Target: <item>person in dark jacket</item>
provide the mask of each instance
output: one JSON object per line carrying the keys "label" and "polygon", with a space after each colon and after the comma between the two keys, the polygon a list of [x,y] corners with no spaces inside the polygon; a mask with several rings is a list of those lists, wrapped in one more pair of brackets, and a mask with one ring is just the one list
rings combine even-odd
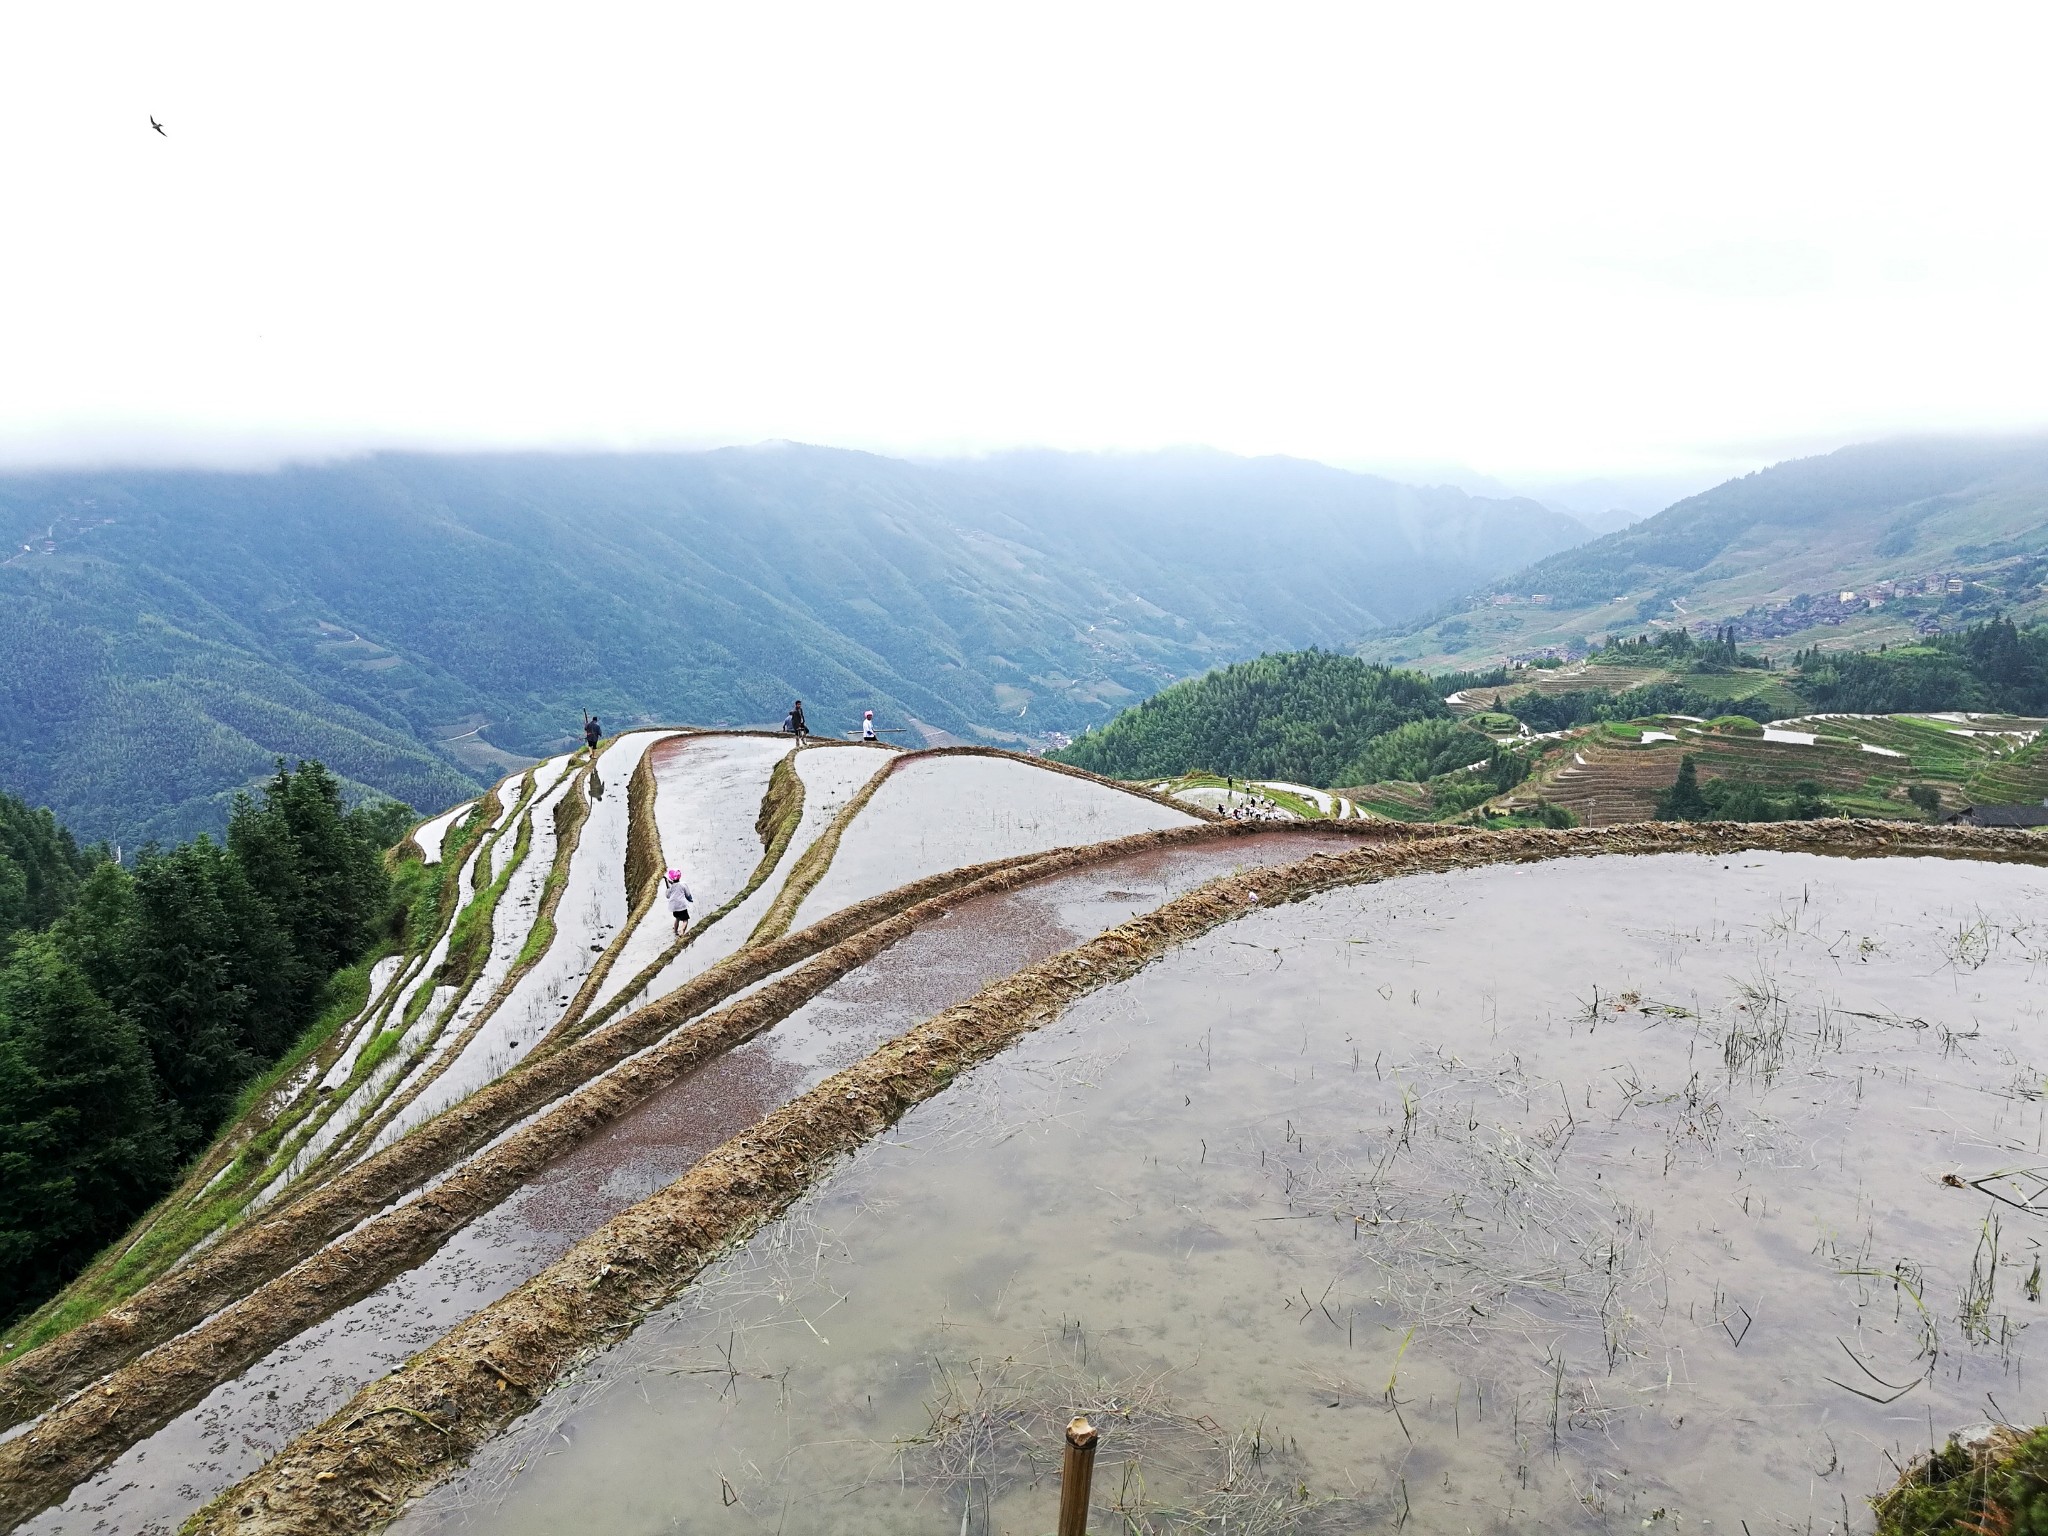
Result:
{"label": "person in dark jacket", "polygon": [[594,752],[602,737],[602,729],[596,716],[586,716],[584,727],[584,735],[588,748]]}
{"label": "person in dark jacket", "polygon": [[801,699],[796,699],[785,723],[785,729],[800,740],[808,736],[807,724]]}

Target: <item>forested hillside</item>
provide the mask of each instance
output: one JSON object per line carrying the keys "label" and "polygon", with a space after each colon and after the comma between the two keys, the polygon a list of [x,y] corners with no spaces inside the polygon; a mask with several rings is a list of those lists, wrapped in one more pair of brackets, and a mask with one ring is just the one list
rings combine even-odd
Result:
{"label": "forested hillside", "polygon": [[1869,648],[1976,623],[2001,612],[2032,619],[2048,613],[2048,438],[1905,440],[1864,445],[1773,466],[1679,502],[1650,518],[1497,579],[1426,624],[1371,639],[1363,654],[1430,665],[1479,665],[1509,657],[1582,648],[1586,640],[1654,625],[1706,631],[1733,624],[1738,640],[1784,654],[1816,642]]}
{"label": "forested hillside", "polygon": [[649,720],[772,724],[801,695],[817,730],[849,729],[865,707],[912,746],[928,731],[1023,745],[1090,725],[1180,677],[1275,646],[1338,645],[1584,536],[1577,524],[1536,504],[1417,490],[1300,462],[1182,454],[1109,459],[1040,455],[947,466],[787,445],[691,455],[382,456],[262,474],[113,471],[0,478],[0,785],[57,811],[81,836],[135,843],[224,825],[235,789],[260,781],[275,754],[319,756],[356,796],[374,790],[431,811],[462,796],[479,780],[572,739],[586,707],[612,727]]}
{"label": "forested hillside", "polygon": [[[2021,627],[2003,617],[1908,646],[1869,651],[1809,650],[1776,667],[1739,648],[1727,634],[1701,643],[1682,630],[1618,642],[1594,658],[1591,670],[1536,669],[1427,676],[1319,651],[1270,654],[1184,681],[1137,705],[1053,756],[1108,776],[1131,779],[1207,772],[1289,780],[1326,788],[1390,781],[1425,782],[1483,759],[1496,743],[1480,726],[1544,733],[1663,715],[1762,721],[1807,712],[1865,713],[1976,711],[2022,716],[2048,716],[2048,626]],[[1445,696],[1465,690],[1463,725]]]}
{"label": "forested hillside", "polygon": [[182,1162],[209,1141],[251,1079],[285,1053],[337,997],[345,1013],[364,978],[348,970],[388,933],[392,895],[380,852],[405,829],[409,812],[345,811],[338,782],[315,762],[277,773],[258,795],[237,803],[225,844],[202,837],[175,848],[146,850],[130,870],[78,847],[47,813],[0,794],[0,1323],[11,1319],[52,1293],[166,1190]]}
{"label": "forested hillside", "polygon": [[1053,757],[1107,776],[1125,779],[1172,775],[1198,769],[1247,777],[1280,779],[1320,786],[1363,782],[1354,767],[1378,739],[1413,721],[1449,720],[1445,684],[1436,679],[1367,664],[1349,656],[1313,651],[1260,656],[1178,684],[1145,701]]}

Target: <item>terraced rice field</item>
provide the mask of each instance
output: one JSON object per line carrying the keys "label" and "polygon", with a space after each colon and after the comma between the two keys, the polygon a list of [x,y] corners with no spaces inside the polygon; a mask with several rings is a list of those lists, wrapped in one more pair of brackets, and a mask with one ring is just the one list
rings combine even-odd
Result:
{"label": "terraced rice field", "polygon": [[2048,796],[2048,742],[2041,734],[2044,721],[2007,718],[1819,715],[1776,721],[1762,737],[1718,732],[1697,721],[1668,718],[1587,727],[1550,748],[1535,774],[1498,803],[1525,803],[1541,797],[1572,812],[1586,825],[1615,825],[1652,816],[1658,795],[1671,786],[1683,755],[1693,755],[1702,778],[1748,778],[1782,789],[1808,779],[1844,810],[1860,815],[1902,817],[1916,814],[1905,797],[1906,786],[1926,783],[1938,789],[1946,806],[2038,800]]}
{"label": "terraced rice field", "polygon": [[[2034,1417],[2048,1400],[2027,1376],[2032,1216],[1998,1199],[2039,1154],[2041,1069],[2048,1068],[2048,882],[2037,868],[1751,853],[1600,859],[1418,876],[1250,914],[1074,1004],[1058,1021],[907,1114],[615,1347],[591,1359],[395,1526],[409,1536],[478,1529],[533,1536],[592,1520],[618,1532],[1043,1530],[1059,1424],[1079,1410],[1105,1430],[1095,1529],[1308,1531],[1868,1528],[1862,1501],[1941,1426],[1981,1419],[1985,1397]],[[1836,963],[1844,943],[1870,951],[1849,973]]]}
{"label": "terraced rice field", "polygon": [[[1743,850],[1968,856],[1988,901],[2048,850],[2030,834],[1850,825],[1491,834],[1353,818],[1246,824],[1070,770],[976,749],[920,753],[678,729],[640,732],[535,768],[417,831],[406,854],[438,873],[437,920],[412,951],[377,962],[363,1009],[232,1128],[182,1189],[0,1366],[0,1525],[47,1532],[351,1532],[383,1528],[612,1529],[1037,1529],[1015,1432],[1081,1390],[1072,1341],[1102,1338],[1166,1450],[1145,1468],[1161,1490],[1205,1477],[1211,1441],[1263,1464],[1244,1488],[1279,1486],[1256,1420],[1258,1333],[1222,1327],[1206,1407],[1155,1372],[1203,1316],[1237,1317],[1276,1250],[1232,1241],[1226,1289],[1130,1313],[1151,1282],[1117,1268],[1128,1224],[1049,1194],[1138,1117],[1148,1129],[1100,1166],[1107,1199],[1149,1209],[1161,1166],[1186,1162],[1166,1103],[1197,1033],[1226,1043],[1216,1169],[1240,1181],[1194,1208],[1234,1211],[1258,1192],[1248,1163],[1329,1114],[1383,1116],[1384,1091],[1350,1105],[1294,1093],[1327,1069],[1335,1020],[1357,1049],[1408,1060],[1469,1011],[1475,968],[1434,1014],[1323,1008],[1369,979],[1382,1004],[1422,988],[1434,880],[1496,862],[1683,848],[1691,903],[1721,890],[1707,866]],[[1043,1347],[976,1412],[1011,1470],[938,1474],[923,1450],[902,1461],[895,1497],[877,1498],[839,1449],[811,1454],[821,1425],[862,1457],[900,1431],[931,1328],[956,1315],[979,1351],[1001,1340],[1002,1276],[1049,1247],[1067,1211],[1070,1254],[1016,1294]],[[919,1208],[941,1226],[885,1224],[886,1261],[828,1321],[816,1286],[855,1215]],[[715,1317],[730,1320],[723,1406],[694,1356],[643,1354]],[[604,1438],[633,1463],[578,1457],[577,1381],[614,1381]],[[1664,884],[1655,860],[1575,860],[1632,911]],[[1334,1518],[1326,1449],[1311,1436],[1293,1451],[1314,1491],[1274,1531]],[[759,1346],[801,1313],[829,1356],[784,1359],[780,1408]],[[1509,964],[1538,966],[1543,944],[1501,944],[1505,896],[1457,931]],[[756,1260],[830,1231],[806,1281],[760,1289]],[[680,938],[655,890],[664,868],[681,868],[698,902]],[[1115,1059],[1144,1064],[1105,1121],[1088,1104]],[[993,1113],[986,1083],[1038,1082],[1043,1111]],[[1730,892],[1713,934],[1760,933],[1756,894]],[[2001,906],[1986,919],[2002,967],[2027,930]],[[900,1142],[906,1193],[858,1195]],[[1209,1251],[1208,1214],[1143,1251]],[[1555,1016],[1558,981],[1534,978],[1525,1030]],[[670,1412],[718,1421],[679,1440],[652,1427]],[[924,1431],[940,1460],[954,1452],[949,1406]],[[1602,909],[1541,897],[1546,922]],[[1618,988],[1647,961],[1636,956],[1594,978]],[[1045,1330],[1052,1297],[1073,1290],[1073,1316]],[[714,1396],[656,1399],[657,1378]],[[853,1414],[854,1383],[871,1375],[874,1405]],[[1829,911],[1883,902],[1859,886]]]}
{"label": "terraced rice field", "polygon": [[1193,773],[1147,785],[1152,792],[1165,795],[1178,802],[1225,816],[1257,815],[1272,819],[1314,821],[1363,819],[1369,814],[1344,791],[1322,789],[1287,781],[1264,781],[1228,778],[1213,774]]}

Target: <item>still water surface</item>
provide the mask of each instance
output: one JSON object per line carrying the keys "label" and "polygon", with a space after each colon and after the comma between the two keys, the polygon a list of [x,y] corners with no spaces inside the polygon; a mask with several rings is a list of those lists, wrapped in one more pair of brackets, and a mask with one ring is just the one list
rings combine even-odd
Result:
{"label": "still water surface", "polygon": [[1868,1530],[1867,1499],[1936,1434],[1989,1417],[2048,1418],[2048,1395],[2027,1370],[2048,1221],[2028,1208],[2042,1151],[2048,1029],[2048,876],[2028,866],[1752,854],[1588,859],[1409,878],[1249,915],[1100,994],[914,1113],[620,1346],[600,1356],[396,1528],[431,1532],[1043,1532],[1052,1526],[1058,1424],[1084,1409],[1104,1428],[1094,1531]]}

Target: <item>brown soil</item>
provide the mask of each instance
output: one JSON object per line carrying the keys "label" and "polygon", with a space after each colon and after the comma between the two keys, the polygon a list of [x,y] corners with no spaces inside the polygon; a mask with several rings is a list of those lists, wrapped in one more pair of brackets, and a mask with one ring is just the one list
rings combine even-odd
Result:
{"label": "brown soil", "polygon": [[1004,980],[906,1033],[733,1138],[668,1187],[613,1219],[527,1283],[457,1327],[193,1517],[185,1530],[210,1536],[336,1536],[379,1529],[410,1498],[444,1478],[478,1445],[530,1408],[568,1368],[674,1298],[714,1256],[781,1212],[830,1166],[948,1083],[1096,987],[1126,978],[1169,949],[1257,906],[1298,900],[1335,886],[1458,867],[1603,854],[1765,849],[1856,856],[1924,854],[2048,863],[2048,839],[2028,833],[1838,821],[1789,824],[1646,824],[1626,828],[1457,834],[1432,838],[1381,838],[1348,852],[1221,879]]}
{"label": "brown soil", "polygon": [[[511,1072],[395,1144],[152,1283],[127,1302],[14,1363],[0,1377],[1,1402],[17,1423],[69,1392],[33,1429],[0,1445],[0,1519],[15,1522],[44,1507],[266,1352],[420,1262],[459,1228],[518,1188],[532,1173],[678,1076],[766,1028],[828,984],[969,895],[998,891],[1143,849],[1256,834],[1256,828],[1228,824],[1177,829],[939,874],[839,912],[799,933],[734,955],[665,998]],[[565,1093],[568,1098],[414,1200],[376,1214]],[[678,1028],[743,988],[817,956],[816,963],[685,1029]]]}

